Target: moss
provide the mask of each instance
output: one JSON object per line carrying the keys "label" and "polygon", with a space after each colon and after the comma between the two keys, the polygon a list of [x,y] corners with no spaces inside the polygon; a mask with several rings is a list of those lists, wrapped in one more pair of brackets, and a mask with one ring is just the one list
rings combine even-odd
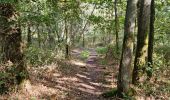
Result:
{"label": "moss", "polygon": [[106,98],[110,98],[116,96],[117,96],[118,92],[116,88],[115,88],[110,91],[106,92],[102,94],[102,97]]}
{"label": "moss", "polygon": [[126,94],[118,91],[115,87],[114,89],[113,89],[110,91],[106,92],[101,95],[105,98],[107,98],[118,97],[123,99],[124,100],[135,100],[134,95],[136,95],[136,92],[134,88],[130,88],[128,92]]}

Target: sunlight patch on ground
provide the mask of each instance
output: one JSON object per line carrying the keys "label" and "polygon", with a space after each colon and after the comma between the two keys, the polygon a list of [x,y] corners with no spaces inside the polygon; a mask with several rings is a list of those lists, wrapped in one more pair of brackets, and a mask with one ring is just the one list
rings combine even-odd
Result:
{"label": "sunlight patch on ground", "polygon": [[[54,96],[60,95],[60,99],[61,97],[63,98],[66,96],[57,89],[52,88],[45,86],[42,84],[37,84],[33,85],[35,84],[30,84],[28,81],[25,85],[25,89],[24,89],[12,94],[10,94],[10,97],[6,97],[2,98],[0,96],[0,100],[47,100],[45,99],[41,99],[44,98],[52,98],[51,95],[56,95]],[[9,99],[6,99],[7,98]]]}
{"label": "sunlight patch on ground", "polygon": [[74,77],[64,77],[60,79],[63,81],[69,81],[76,82],[80,80]]}
{"label": "sunlight patch on ground", "polygon": [[54,73],[53,76],[55,77],[59,77],[62,76],[58,73]]}
{"label": "sunlight patch on ground", "polygon": [[86,75],[91,75],[87,72],[81,72]]}
{"label": "sunlight patch on ground", "polygon": [[78,84],[86,89],[95,90],[95,88],[94,87],[83,83],[80,83]]}
{"label": "sunlight patch on ground", "polygon": [[81,78],[89,79],[91,79],[87,77],[87,76],[79,74],[77,74],[75,75]]}
{"label": "sunlight patch on ground", "polygon": [[101,86],[101,83],[98,83],[90,82],[90,84],[100,87],[98,86]]}
{"label": "sunlight patch on ground", "polygon": [[78,66],[83,66],[81,67],[86,66],[86,63],[85,63],[78,61],[71,60],[71,63]]}
{"label": "sunlight patch on ground", "polygon": [[92,90],[87,88],[86,90],[86,88],[78,87],[78,89],[84,92],[92,94],[97,95],[101,94],[101,92]]}

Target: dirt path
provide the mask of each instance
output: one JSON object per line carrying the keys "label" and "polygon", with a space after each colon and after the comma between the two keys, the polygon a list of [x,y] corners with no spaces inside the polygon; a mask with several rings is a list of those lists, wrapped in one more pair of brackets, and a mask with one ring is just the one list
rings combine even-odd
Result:
{"label": "dirt path", "polygon": [[0,97],[0,100],[9,100],[7,99],[14,100],[44,100],[109,100],[107,99],[102,98],[101,94],[104,92],[111,90],[111,88],[115,87],[116,82],[115,77],[114,79],[117,69],[114,70],[116,71],[111,70],[115,68],[104,65],[100,65],[100,60],[98,60],[98,55],[94,49],[88,49],[89,53],[90,51],[90,56],[85,60],[84,61],[79,58],[81,54],[81,52],[85,49],[76,49],[72,51],[72,55],[74,56],[74,59],[70,61],[61,60],[56,62],[53,64],[37,67],[30,67],[29,71],[30,73],[30,83],[26,85],[26,90],[20,91],[6,96]]}
{"label": "dirt path", "polygon": [[[101,97],[101,95],[102,93],[107,91],[111,89],[113,84],[110,83],[113,82],[113,76],[111,71],[109,72],[106,68],[106,66],[99,65],[99,62],[97,61],[98,57],[98,55],[95,50],[96,49],[89,49],[88,52],[90,53],[89,57],[85,60],[86,66],[85,66],[81,68],[82,71],[83,73],[87,73],[85,74],[87,75],[83,76],[87,78],[82,78],[83,84],[87,86],[87,88],[85,88],[85,91],[89,93],[88,94],[82,93],[80,93],[79,97],[80,96],[79,100],[105,100],[105,99]],[[83,50],[79,49],[81,50],[75,50],[73,51],[73,55],[76,55],[78,57]],[[86,70],[82,70],[84,67],[85,69]]]}

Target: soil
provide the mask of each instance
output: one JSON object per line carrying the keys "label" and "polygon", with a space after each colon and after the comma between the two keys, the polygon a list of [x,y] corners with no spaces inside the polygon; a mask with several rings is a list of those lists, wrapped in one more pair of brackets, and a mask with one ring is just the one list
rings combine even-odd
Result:
{"label": "soil", "polygon": [[0,97],[0,99],[6,100],[10,99],[27,100],[76,100],[110,100],[108,99],[104,98],[100,95],[103,93],[111,90],[111,89],[116,87],[116,76],[118,69],[118,65],[116,62],[114,65],[110,65],[106,64],[104,65],[100,64],[101,59],[101,55],[97,54],[95,50],[96,49],[87,49],[87,50],[90,54],[88,58],[84,60],[82,60],[80,56],[82,51],[86,49],[75,49],[72,51],[72,55],[73,59],[68,61],[62,60],[57,60],[55,63],[48,65],[35,68],[36,67],[31,67],[29,68],[30,76],[30,81],[25,85],[25,89],[21,91],[18,91],[7,96]]}

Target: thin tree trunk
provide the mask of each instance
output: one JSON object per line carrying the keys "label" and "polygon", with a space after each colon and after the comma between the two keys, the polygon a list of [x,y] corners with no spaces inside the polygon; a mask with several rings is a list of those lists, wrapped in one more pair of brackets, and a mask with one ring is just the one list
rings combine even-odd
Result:
{"label": "thin tree trunk", "polygon": [[137,47],[136,52],[134,65],[133,76],[132,80],[133,84],[136,84],[145,80],[144,74],[146,70],[146,61],[148,46],[148,37],[150,21],[150,10],[151,0],[140,0],[139,4],[138,7],[139,5],[138,21],[138,26],[137,43]]}
{"label": "thin tree trunk", "polygon": [[[135,37],[136,37],[137,33],[136,35],[137,31],[137,19],[136,17],[135,22],[134,35],[134,37]],[[135,56],[136,46],[136,39],[137,38],[134,38],[133,43],[134,41],[133,48],[133,53]]]}
{"label": "thin tree trunk", "polygon": [[115,27],[116,41],[116,51],[118,54],[119,48],[119,34],[118,36],[119,30],[119,24],[118,26],[119,22],[118,24],[119,21],[117,13],[117,0],[115,0],[114,4],[115,14]]}
{"label": "thin tree trunk", "polygon": [[137,4],[137,0],[128,0],[127,3],[126,14],[125,19],[126,17],[125,22],[124,35],[123,46],[121,58],[119,70],[118,81],[117,88],[118,86],[118,91],[121,95],[123,93],[128,94],[128,93],[130,89],[131,80],[132,72],[132,65],[131,65],[133,53],[133,37],[135,25],[135,21],[137,9],[136,4]]}
{"label": "thin tree trunk", "polygon": [[31,31],[30,27],[31,27],[30,23],[28,23],[27,29],[28,27],[27,32],[27,46],[30,46],[32,42]]}
{"label": "thin tree trunk", "polygon": [[40,33],[39,24],[37,26],[37,30],[38,42],[39,48],[41,48],[41,37]]}
{"label": "thin tree trunk", "polygon": [[95,46],[96,37],[96,33],[94,31],[93,38],[93,46]]}
{"label": "thin tree trunk", "polygon": [[[151,8],[150,23],[150,27],[149,38],[148,53],[148,65],[151,69],[153,66],[153,47],[154,43],[153,45],[154,41],[154,28],[155,14],[155,5],[154,0],[152,0],[151,3]],[[150,69],[149,71],[147,71],[148,78],[149,80],[152,76],[152,72]]]}
{"label": "thin tree trunk", "polygon": [[65,25],[65,32],[66,38],[65,51],[65,57],[66,59],[70,59],[70,51],[69,42],[68,38],[69,40],[68,32],[67,19],[66,17],[65,19],[65,23],[64,21]]}
{"label": "thin tree trunk", "polygon": [[85,34],[84,33],[82,34],[83,42],[82,46],[85,47]]}
{"label": "thin tree trunk", "polygon": [[50,48],[52,48],[54,46],[54,42],[55,42],[54,36],[51,29],[50,28],[49,24],[47,30],[48,28],[48,43]]}

